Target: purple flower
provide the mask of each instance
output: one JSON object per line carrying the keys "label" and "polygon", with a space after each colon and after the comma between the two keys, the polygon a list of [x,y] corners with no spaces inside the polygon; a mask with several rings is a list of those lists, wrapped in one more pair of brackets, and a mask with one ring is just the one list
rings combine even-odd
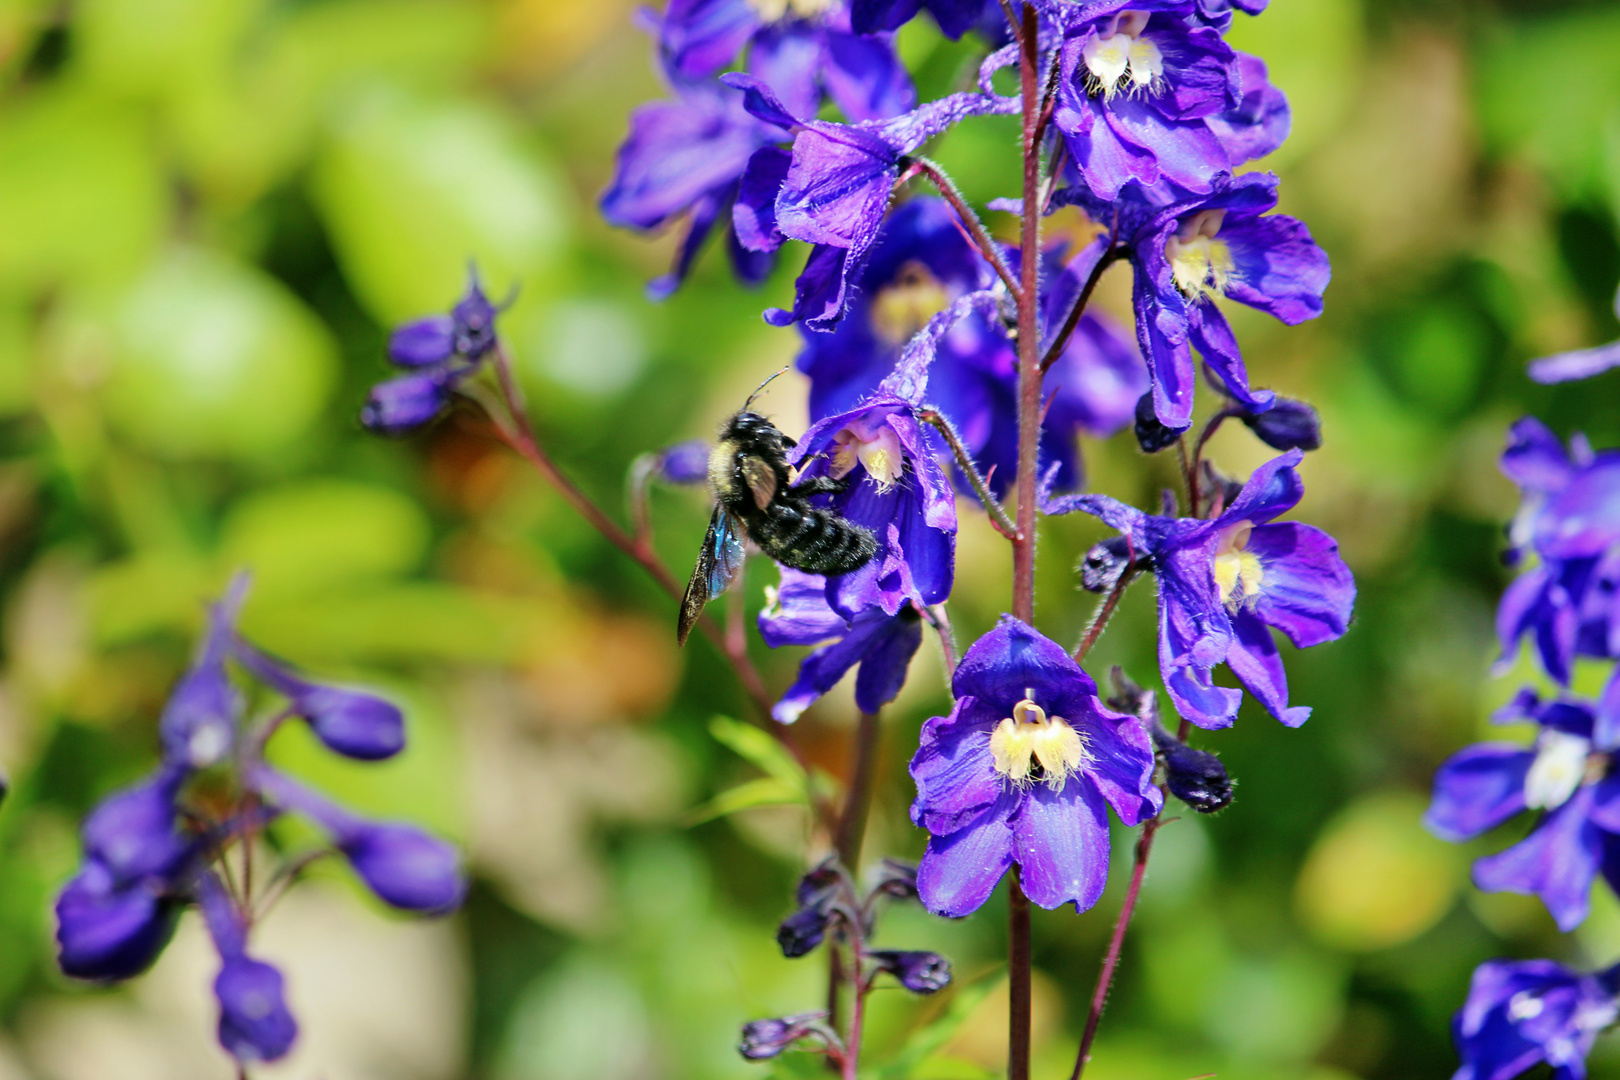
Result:
{"label": "purple flower", "polygon": [[795,1042],[804,1038],[814,1038],[826,1045],[836,1044],[837,1037],[826,1024],[827,1012],[818,1011],[779,1018],[756,1020],[743,1025],[738,1050],[746,1060],[763,1060],[775,1057],[787,1050]]}
{"label": "purple flower", "polygon": [[848,118],[858,121],[889,117],[913,107],[916,96],[908,74],[894,50],[891,37],[870,26],[851,33],[849,8],[843,0],[784,0],[774,18],[767,5],[751,0],[671,0],[656,30],[665,70],[678,86],[709,77],[733,63],[746,47],[749,71],[770,85],[797,115],[814,116],[824,96],[831,99]]}
{"label": "purple flower", "polygon": [[274,967],[246,955],[246,926],[233,901],[211,871],[201,876],[197,884],[199,906],[223,964],[213,986],[220,1009],[218,1040],[238,1062],[274,1061],[286,1055],[296,1038],[299,1029],[285,1002],[283,977]]}
{"label": "purple flower", "polygon": [[311,683],[298,676],[292,668],[244,642],[238,642],[235,649],[237,659],[266,685],[288,698],[291,711],[305,719],[321,742],[337,753],[360,760],[382,760],[393,756],[403,749],[405,741],[403,716],[398,707],[376,696],[358,691]]}
{"label": "purple flower", "polygon": [[165,881],[146,878],[120,884],[115,874],[103,863],[90,858],[63,889],[56,902],[58,963],[64,974],[76,978],[111,982],[132,977],[147,969],[171,939],[181,906],[179,898],[168,894]]}
{"label": "purple flower", "polygon": [[[912,602],[925,607],[945,600],[953,581],[957,523],[954,494],[937,458],[943,449],[935,432],[916,419],[917,406],[896,394],[884,392],[857,407],[814,423],[789,455],[803,478],[825,477],[848,482],[844,492],[830,497],[829,505],[846,519],[871,531],[878,543],[877,555],[857,570],[826,579],[826,600],[834,612],[851,621],[873,607],[892,617]],[[885,647],[898,650],[901,642],[896,641]]]}
{"label": "purple flower", "polygon": [[[848,316],[829,333],[800,329],[805,342],[797,366],[811,378],[810,413],[813,421],[851,408],[874,391],[894,369],[906,343],[936,315],[960,296],[992,286],[993,272],[962,233],[945,201],[925,196],[907,201],[888,217],[857,282]],[[954,324],[941,339],[931,364],[928,401],[948,418],[999,496],[1012,481],[1016,468],[1016,355],[1003,329],[975,311]],[[1055,487],[1070,490],[1081,482],[1075,434],[1108,437],[1129,420],[1135,401],[1147,387],[1147,372],[1134,345],[1101,316],[1085,315],[1065,351],[1045,377],[1044,388],[1050,401],[1042,431],[1042,459],[1060,466]],[[1045,299],[1049,316],[1061,319],[1080,289],[1080,275],[1089,273],[1098,252],[1089,250],[1068,266],[1051,257]]]}
{"label": "purple flower", "polygon": [[1153,783],[1154,753],[1138,720],[1103,709],[1094,684],[1062,648],[1019,620],[1004,615],[997,627],[967,650],[951,680],[955,704],[949,716],[928,719],[909,770],[919,789],[910,816],[931,835],[916,878],[922,903],[935,914],[960,917],[980,908],[1011,864],[1020,865],[1024,890],[1035,903],[1050,909],[1071,901],[1082,912],[1097,902],[1107,879],[1109,844],[1106,806],[1111,804],[1125,825],[1134,825],[1160,811],[1163,797]]}
{"label": "purple flower", "polygon": [[467,290],[448,315],[429,316],[402,325],[390,336],[389,357],[394,364],[407,369],[407,373],[375,385],[360,413],[361,423],[369,429],[389,436],[406,434],[433,420],[448,403],[457,385],[480,367],[484,359],[498,344],[495,321],[500,309],[486,298],[475,267],[470,267]]}
{"label": "purple flower", "polygon": [[1299,450],[1312,451],[1320,448],[1322,440],[1320,415],[1314,407],[1303,401],[1278,396],[1273,398],[1269,407],[1259,411],[1245,410],[1241,415],[1242,422],[1265,444],[1279,451]]}
{"label": "purple flower", "polygon": [[234,624],[248,583],[245,576],[237,577],[224,599],[210,607],[206,632],[193,665],[171,693],[160,718],[159,731],[166,761],[182,767],[203,768],[221,761],[233,748],[242,705],[241,695],[232,684],[224,665],[234,636]]}
{"label": "purple flower", "polygon": [[1558,682],[1568,684],[1575,655],[1610,657],[1620,655],[1620,540],[1620,451],[1593,452],[1582,436],[1572,438],[1567,452],[1550,430],[1530,416],[1515,423],[1501,461],[1503,472],[1520,486],[1524,498],[1509,532],[1509,562],[1519,562],[1527,552],[1537,555],[1540,561],[1515,580],[1502,597],[1496,621],[1502,652],[1498,667],[1509,666],[1524,635],[1532,635],[1545,670]]}
{"label": "purple flower", "polygon": [[1526,809],[1544,811],[1528,837],[1501,853],[1478,860],[1474,866],[1474,882],[1485,891],[1506,891],[1539,895],[1562,930],[1567,932],[1582,922],[1587,914],[1591,883],[1600,869],[1612,884],[1620,881],[1620,778],[1612,774],[1612,755],[1620,738],[1620,724],[1610,709],[1598,710],[1574,699],[1541,700],[1527,689],[1496,715],[1499,722],[1531,720],[1542,728],[1533,748],[1507,743],[1482,743],[1464,749],[1445,762],[1435,776],[1433,801],[1424,821],[1430,830],[1445,839],[1461,842],[1497,826]]}
{"label": "purple flower", "polygon": [[661,482],[681,486],[690,486],[706,483],[708,476],[708,460],[712,448],[708,442],[697,438],[664,448],[655,455],[652,464],[652,472]]}
{"label": "purple flower", "polygon": [[1005,27],[1005,20],[994,0],[852,0],[851,21],[854,30],[859,33],[897,30],[924,9],[932,15],[943,34],[953,40],[959,39],[970,30],[987,25]]}
{"label": "purple flower", "polygon": [[868,959],[873,960],[879,970],[893,974],[905,989],[917,994],[926,995],[934,993],[950,984],[952,977],[951,966],[948,959],[936,953],[923,951],[876,950],[866,954]]}
{"label": "purple flower", "polygon": [[[1536,381],[1549,384],[1588,378],[1609,370],[1620,365],[1620,340],[1601,346],[1567,352],[1546,357],[1533,361],[1529,368],[1530,377]],[[1616,293],[1615,304],[1616,315],[1620,318],[1620,291]]]}
{"label": "purple flower", "polygon": [[153,777],[104,799],[86,819],[81,831],[86,857],[103,865],[120,884],[146,878],[169,879],[195,848],[192,839],[181,832],[175,799],[187,772],[182,766],[166,765]]}
{"label": "purple flower", "polygon": [[1084,5],[1048,4],[1049,13],[1063,25],[1059,96],[1053,118],[1087,187],[1099,198],[1113,201],[1127,185],[1165,185],[1189,194],[1209,193],[1216,175],[1276,149],[1288,131],[1286,99],[1267,82],[1264,64],[1235,54],[1216,28],[1188,18],[1195,10],[1194,0],[1107,0]]}
{"label": "purple flower", "polygon": [[826,578],[782,566],[780,587],[770,592],[768,607],[759,614],[758,624],[766,644],[773,648],[788,645],[821,645],[802,660],[797,679],[771,711],[774,719],[783,724],[791,723],[858,664],[854,698],[859,709],[871,715],[896,698],[904,683],[909,665],[922,641],[922,621],[915,607],[907,605],[891,616],[880,607],[867,608],[847,621],[828,606]]}
{"label": "purple flower", "polygon": [[745,74],[724,75],[723,82],[745,91],[747,106],[755,115],[795,129],[792,157],[774,204],[775,227],[782,235],[816,245],[797,283],[794,309],[767,311],[766,320],[777,326],[802,321],[812,329],[829,330],[841,320],[880,229],[906,155],[967,116],[1017,112],[1018,101],[969,92],[950,95],[892,119],[849,124],[803,119],[777,97],[765,83]]}
{"label": "purple flower", "polygon": [[1126,535],[1138,559],[1146,559],[1159,581],[1159,652],[1162,678],[1179,715],[1204,728],[1229,727],[1241,701],[1241,691],[1214,685],[1211,670],[1223,661],[1270,713],[1289,726],[1301,725],[1310,715],[1309,707],[1288,707],[1285,672],[1269,627],[1279,629],[1300,649],[1338,638],[1348,626],[1355,595],[1354,581],[1331,536],[1307,524],[1271,522],[1298,502],[1304,491],[1296,471],[1303,454],[1295,449],[1257,470],[1228,509],[1213,520],[1154,517],[1103,495],[1066,496],[1047,503],[1047,514],[1081,510],[1099,517]]}
{"label": "purple flower", "polygon": [[396,908],[432,915],[443,915],[460,906],[468,889],[459,854],[453,846],[413,827],[399,823],[366,821],[352,814],[299,783],[266,767],[259,767],[251,776],[254,786],[277,805],[307,815],[329,833],[354,870],[378,898]]}
{"label": "purple flower", "polygon": [[1614,968],[1584,976],[1550,960],[1509,961],[1494,960],[1481,964],[1474,972],[1466,1002],[1453,1020],[1453,1036],[1462,1064],[1451,1080],[1510,1080],[1544,1062],[1551,1066],[1554,1080],[1585,1080],[1585,1060],[1598,1034],[1613,1024],[1620,1014],[1616,999],[1620,986],[1620,974]]}
{"label": "purple flower", "polygon": [[1233,178],[1218,178],[1209,196],[1164,208],[1136,233],[1131,243],[1136,274],[1133,295],[1138,338],[1152,374],[1155,411],[1164,426],[1184,430],[1191,422],[1195,377],[1191,349],[1196,349],[1236,400],[1254,412],[1271,406],[1272,392],[1251,390],[1237,341],[1214,299],[1222,296],[1255,307],[1292,326],[1320,314],[1330,270],[1326,255],[1314,242],[1304,224],[1286,215],[1266,215],[1277,203],[1277,179],[1269,174],[1247,174]]}

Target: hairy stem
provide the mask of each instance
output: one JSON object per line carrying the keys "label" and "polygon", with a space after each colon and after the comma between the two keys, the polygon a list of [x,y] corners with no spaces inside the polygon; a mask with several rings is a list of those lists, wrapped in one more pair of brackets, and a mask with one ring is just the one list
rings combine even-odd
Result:
{"label": "hairy stem", "polygon": [[1049,344],[1040,364],[1040,371],[1044,374],[1064,352],[1089,304],[1090,300],[1101,277],[1108,268],[1125,255],[1127,249],[1121,245],[1114,245],[1099,258],[1070,309],[1062,326]]}
{"label": "hairy stem", "polygon": [[1101,971],[1093,994],[1089,1013],[1070,1080],[1080,1080],[1090,1056],[1090,1051],[1120,958],[1125,937],[1136,906],[1156,833],[1164,823],[1161,818],[1156,817],[1146,822],[1135,849],[1135,861],[1132,877],[1125,900],[1119,913]]}
{"label": "hairy stem", "polygon": [[940,432],[955,457],[959,467],[967,478],[970,486],[984,507],[997,531],[1009,539],[1015,539],[1018,535],[1016,526],[1007,515],[1005,510],[990,492],[987,481],[980,473],[954,427],[946,417],[935,409],[923,409],[918,415],[920,419],[934,427]]}
{"label": "hairy stem", "polygon": [[915,156],[909,159],[915,169],[929,179],[958,214],[972,241],[1014,296],[1019,295],[1020,285],[982,222],[968,204],[948,175],[935,163],[925,157]]}
{"label": "hairy stem", "polygon": [[937,633],[943,657],[947,688],[957,665],[956,642],[945,604],[937,604],[923,610],[925,617]]}
{"label": "hairy stem", "polygon": [[1139,572],[1134,561],[1128,564],[1096,613],[1074,654],[1075,663],[1081,663],[1100,636],[1116,609],[1126,589]]}
{"label": "hairy stem", "polygon": [[[1022,10],[1019,65],[1022,116],[1023,196],[1021,223],[1021,283],[1017,296],[1018,394],[1017,536],[1012,539],[1014,560],[1013,615],[1032,625],[1034,614],[1037,458],[1041,419],[1041,379],[1039,345],[1040,192],[1041,170],[1039,138],[1041,89],[1037,18],[1033,5],[1025,3]],[[1009,1080],[1028,1080],[1030,1068],[1031,1016],[1030,904],[1023,891],[1017,866],[1009,876]]]}

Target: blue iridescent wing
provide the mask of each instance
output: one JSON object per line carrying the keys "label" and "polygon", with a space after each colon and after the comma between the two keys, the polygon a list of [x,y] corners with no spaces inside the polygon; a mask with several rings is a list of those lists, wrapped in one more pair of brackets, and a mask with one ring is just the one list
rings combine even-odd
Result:
{"label": "blue iridescent wing", "polygon": [[742,568],[746,556],[740,536],[740,523],[722,507],[715,507],[696,563],[681,602],[678,625],[678,642],[683,645],[707,602],[725,591]]}

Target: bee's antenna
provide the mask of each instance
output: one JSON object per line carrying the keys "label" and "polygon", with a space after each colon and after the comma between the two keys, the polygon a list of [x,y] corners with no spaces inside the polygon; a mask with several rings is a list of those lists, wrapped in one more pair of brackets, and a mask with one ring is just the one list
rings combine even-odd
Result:
{"label": "bee's antenna", "polygon": [[743,410],[748,411],[756,399],[772,381],[790,369],[791,365],[787,365],[773,373],[764,380],[749,397],[745,403]]}

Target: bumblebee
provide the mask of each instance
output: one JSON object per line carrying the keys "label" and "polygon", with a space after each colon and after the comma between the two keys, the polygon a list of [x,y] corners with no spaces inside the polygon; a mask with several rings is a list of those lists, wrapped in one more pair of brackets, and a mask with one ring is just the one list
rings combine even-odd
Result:
{"label": "bumblebee", "polygon": [[741,569],[744,559],[743,534],[776,562],[809,573],[833,575],[854,571],[874,558],[878,546],[871,531],[809,501],[816,495],[842,493],[848,481],[819,477],[798,481],[785,453],[797,444],[763,416],[749,410],[757,392],[723,427],[708,460],[708,478],[716,505],[680,607],[677,639],[683,645],[707,601],[723,593]]}

